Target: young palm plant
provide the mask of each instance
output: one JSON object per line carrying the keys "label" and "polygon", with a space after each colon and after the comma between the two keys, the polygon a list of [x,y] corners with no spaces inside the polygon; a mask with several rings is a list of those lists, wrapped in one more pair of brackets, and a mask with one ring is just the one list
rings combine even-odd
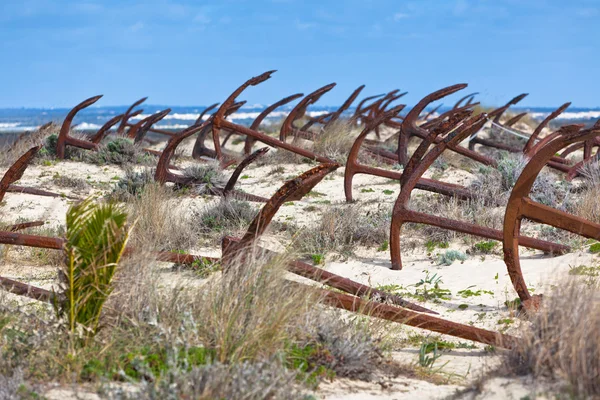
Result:
{"label": "young palm plant", "polygon": [[72,206],[68,211],[66,217],[67,228],[65,249],[66,261],[60,272],[61,276],[61,302],[57,304],[57,313],[66,320],[70,333],[74,334],[79,329],[83,329],[83,335],[88,338],[94,336],[99,328],[99,319],[104,304],[113,289],[112,280],[128,239],[130,230],[126,227],[127,215],[120,207],[114,204],[98,204],[89,199]]}

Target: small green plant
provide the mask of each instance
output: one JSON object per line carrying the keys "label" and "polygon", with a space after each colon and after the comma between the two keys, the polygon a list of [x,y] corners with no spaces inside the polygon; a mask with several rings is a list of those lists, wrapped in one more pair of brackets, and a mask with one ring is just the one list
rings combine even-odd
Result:
{"label": "small green plant", "polygon": [[65,245],[66,263],[61,269],[63,280],[61,290],[64,296],[56,305],[57,313],[66,319],[70,333],[75,334],[79,326],[84,327],[84,334],[89,337],[95,335],[99,327],[99,319],[104,304],[113,289],[112,281],[129,236],[129,231],[126,227],[127,215],[122,209],[112,204],[96,204],[90,198],[80,203],[72,206],[68,211],[66,217],[66,241]]}
{"label": "small green plant", "polygon": [[444,265],[448,266],[452,264],[455,260],[465,261],[467,258],[466,254],[463,253],[457,250],[448,250],[444,253],[439,255],[438,257],[437,264],[440,265]]}
{"label": "small green plant", "polygon": [[590,244],[589,251],[592,253],[597,254],[595,253],[600,253],[600,243],[595,243],[591,245]]}
{"label": "small green plant", "polygon": [[312,254],[311,257],[314,264],[317,265],[324,264],[325,256],[322,254]]}
{"label": "small green plant", "polygon": [[573,267],[569,266],[569,275],[581,275],[593,277],[596,277],[600,275],[600,267],[598,266],[593,266],[579,265],[581,266]]}
{"label": "small green plant", "polygon": [[359,191],[362,193],[371,193],[375,191],[371,188],[364,188]]}
{"label": "small green plant", "polygon": [[428,271],[423,271],[426,272],[426,276],[414,285],[416,289],[414,295],[418,298],[424,300],[432,299],[437,300],[441,299],[445,300],[449,300],[451,296],[450,290],[439,287],[443,282],[441,276],[438,276],[436,272],[431,276]]}
{"label": "small green plant", "polygon": [[491,240],[489,241],[483,241],[479,242],[474,245],[474,248],[478,251],[485,254],[490,254],[496,246],[498,243],[495,241]]}
{"label": "small green plant", "polygon": [[246,180],[244,179],[249,179],[252,178],[248,175],[243,175],[239,178],[242,179]]}
{"label": "small green plant", "polygon": [[449,243],[445,241],[441,241],[429,240],[425,243],[426,250],[427,248],[428,253],[430,253],[434,251],[436,247],[441,248],[447,248],[449,247]]}
{"label": "small green plant", "polygon": [[510,318],[506,318],[504,319],[499,319],[497,322],[498,324],[503,325],[508,325],[513,324],[514,320]]}
{"label": "small green plant", "polygon": [[494,291],[484,290],[479,289],[481,290],[472,291],[471,288],[475,287],[474,284],[473,286],[469,286],[467,289],[463,290],[457,292],[458,295],[464,298],[479,296],[483,293],[484,294],[494,295]]}
{"label": "small green plant", "polygon": [[383,193],[386,195],[391,195],[395,193],[393,192],[395,191],[386,189],[382,191],[384,192]]}
{"label": "small green plant", "polygon": [[504,303],[505,306],[510,309],[515,310],[519,308],[521,304],[521,301],[518,297],[512,300],[506,300]]}
{"label": "small green plant", "polygon": [[463,310],[467,309],[470,306],[467,304],[460,304],[458,307],[458,309]]}
{"label": "small green plant", "polygon": [[379,246],[380,247],[376,250],[381,252],[383,251],[387,251],[389,247],[389,242],[390,241],[386,240]]}
{"label": "small green plant", "polygon": [[[419,353],[419,365],[424,368],[432,369],[435,362],[443,355],[438,352],[438,341],[433,343],[423,343],[420,348]],[[428,355],[429,353],[433,353],[432,356]]]}

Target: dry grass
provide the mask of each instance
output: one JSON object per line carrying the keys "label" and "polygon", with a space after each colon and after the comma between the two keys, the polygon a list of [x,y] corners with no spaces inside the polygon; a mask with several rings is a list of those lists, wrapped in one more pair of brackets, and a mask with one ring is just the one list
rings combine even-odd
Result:
{"label": "dry grass", "polygon": [[318,226],[305,228],[298,233],[295,238],[295,248],[304,255],[325,255],[332,252],[336,252],[345,256],[352,254],[357,243],[366,246],[381,246],[387,241],[389,234],[389,227],[391,218],[390,212],[380,208],[376,210],[364,211],[358,205],[352,204],[351,205],[333,206],[324,211]]}
{"label": "dry grass", "polygon": [[544,298],[543,309],[531,316],[529,323],[522,333],[517,347],[507,353],[505,360],[508,371],[520,374],[531,374],[537,377],[550,377],[565,384],[565,391],[576,398],[596,398],[600,396],[600,325],[600,286],[597,281],[588,280],[586,284],[579,280],[572,280],[562,284]]}
{"label": "dry grass", "polygon": [[314,143],[313,151],[318,154],[325,156],[341,164],[345,164],[347,157],[354,142],[358,132],[355,132],[348,120],[339,119],[325,129],[318,133]]}
{"label": "dry grass", "polygon": [[44,130],[37,130],[28,134],[9,151],[9,147],[5,145],[5,148],[0,148],[0,167],[7,167],[11,165],[23,154],[32,147],[45,143],[48,136],[58,134],[60,127],[59,125],[54,124]]}
{"label": "dry grass", "polygon": [[183,210],[176,204],[180,202],[175,196],[170,188],[154,183],[148,183],[140,195],[131,199],[128,205],[130,218],[131,221],[136,221],[131,240],[132,245],[141,249],[162,251],[173,250],[187,250],[195,246],[199,239],[199,228],[186,219]]}
{"label": "dry grass", "polygon": [[600,166],[598,162],[587,164],[580,170],[584,179],[582,192],[578,195],[578,199],[574,207],[573,206],[575,214],[596,223],[600,223]]}

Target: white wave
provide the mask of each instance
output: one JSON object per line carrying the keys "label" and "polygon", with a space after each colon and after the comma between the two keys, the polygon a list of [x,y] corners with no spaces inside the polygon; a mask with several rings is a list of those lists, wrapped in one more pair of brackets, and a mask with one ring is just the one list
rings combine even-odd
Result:
{"label": "white wave", "polygon": [[153,128],[160,129],[184,129],[189,127],[189,125],[181,124],[167,124],[163,125],[154,125]]}
{"label": "white wave", "polygon": [[31,131],[35,130],[39,128],[38,126],[28,126],[8,127],[4,127],[0,126],[0,132],[22,132]]}
{"label": "white wave", "polygon": [[247,104],[242,106],[241,109],[264,109],[265,107],[264,105],[260,104],[256,103],[258,104],[247,105]]}
{"label": "white wave", "polygon": [[316,117],[324,115],[330,113],[327,111],[312,111],[307,112],[307,114],[312,117]]}
{"label": "white wave", "polygon": [[21,124],[17,122],[18,123],[0,123],[0,129],[5,128],[14,128],[19,126]]}
{"label": "white wave", "polygon": [[[173,114],[169,114],[162,119],[165,120],[190,120],[194,121],[198,118],[200,114],[190,113],[175,113]],[[130,118],[133,120],[140,120],[148,117],[153,114],[141,114]]]}
{"label": "white wave", "polygon": [[[582,111],[580,112],[565,112],[559,115],[556,119],[567,120],[577,120],[596,119],[600,118],[600,111]],[[545,112],[534,112],[529,114],[532,118],[537,119],[542,119],[547,117],[551,113]]]}
{"label": "white wave", "polygon": [[96,130],[100,128],[102,126],[100,125],[91,123],[83,122],[74,127],[76,128],[74,129],[81,130]]}

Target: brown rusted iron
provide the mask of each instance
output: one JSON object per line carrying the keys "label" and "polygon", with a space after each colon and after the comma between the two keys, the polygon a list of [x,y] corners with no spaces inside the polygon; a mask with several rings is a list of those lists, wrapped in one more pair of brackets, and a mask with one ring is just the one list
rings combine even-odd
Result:
{"label": "brown rusted iron", "polygon": [[[287,270],[295,274],[315,281],[356,296],[365,297],[383,303],[390,303],[415,311],[437,315],[438,313],[416,304],[407,301],[399,296],[365,285],[359,283],[298,260],[287,261]],[[240,239],[229,236],[223,237],[222,246],[225,252],[230,251],[232,244],[239,243]],[[254,244],[260,251],[269,256],[275,256],[279,254]]]}
{"label": "brown rusted iron", "polygon": [[[161,184],[165,184],[167,182],[171,182],[180,185],[190,185],[195,183],[192,178],[189,178],[182,175],[171,172],[170,161],[178,145],[185,139],[205,129],[212,123],[210,119],[201,124],[189,127],[185,129],[168,141],[166,146],[160,156],[155,173],[155,180]],[[227,195],[231,197],[250,201],[261,202],[267,201],[267,199],[262,197],[246,193],[232,189],[228,191]],[[209,188],[210,193],[221,196],[225,195],[223,189],[217,188]]]}
{"label": "brown rusted iron", "polygon": [[117,129],[117,135],[124,135],[126,127],[128,126],[129,120],[134,116],[139,114],[144,110],[139,110],[133,113],[133,109],[141,104],[148,99],[145,97],[140,99],[135,102],[127,109],[122,118],[119,126]]}
{"label": "brown rusted iron", "polygon": [[31,298],[37,300],[52,303],[56,297],[53,292],[45,289],[40,288],[4,277],[0,276],[0,287],[5,290],[9,292],[14,294]]}
{"label": "brown rusted iron", "polygon": [[116,116],[112,118],[103,125],[95,134],[90,137],[90,141],[95,144],[99,144],[108,133],[111,128],[115,125],[121,121],[125,114],[121,114]]}
{"label": "brown rusted iron", "polygon": [[[496,109],[488,113],[488,118],[493,118],[493,123],[506,127],[510,127],[525,115],[527,113],[520,114],[516,117],[511,119],[505,125],[501,124],[500,119],[505,112],[509,109],[511,105],[515,105],[528,96],[528,93],[522,93],[512,99],[503,106]],[[474,146],[478,144],[503,150],[514,152],[519,152],[519,150],[503,144],[497,143],[491,140],[478,138],[477,135],[473,135],[469,141],[468,147],[470,150],[474,150]]]}
{"label": "brown rusted iron", "polygon": [[446,320],[441,318],[426,314],[420,313],[407,309],[365,300],[357,297],[341,293],[337,293],[322,289],[312,289],[327,304],[331,306],[353,312],[400,323],[419,328],[440,333],[495,346],[502,348],[510,348],[516,345],[518,339],[512,336]]}
{"label": "brown rusted iron", "polygon": [[[411,222],[435,226],[455,231],[496,240],[502,240],[502,232],[489,228],[448,218],[435,216],[409,209],[411,192],[422,175],[444,150],[457,143],[480,129],[485,124],[487,117],[484,113],[465,121],[461,121],[458,115],[456,120],[449,120],[446,126],[441,126],[430,134],[415,151],[405,167],[401,181],[401,191],[394,205],[390,230],[390,249],[392,269],[397,270],[402,269],[400,240],[401,228],[404,223]],[[524,246],[538,249],[548,252],[556,253],[568,251],[569,247],[527,237],[519,237],[519,243]],[[429,152],[428,150],[433,142],[437,142]]]}
{"label": "brown rusted iron", "polygon": [[529,139],[525,145],[523,152],[526,156],[531,157],[531,149],[533,148],[536,141],[539,135],[542,131],[552,120],[556,118],[564,111],[569,107],[571,103],[567,102],[551,113],[539,124],[531,135]]}
{"label": "brown rusted iron", "polygon": [[[0,231],[0,244],[13,245],[38,248],[42,248],[58,250],[63,250],[66,239],[60,238],[43,236],[26,234],[4,231]],[[186,254],[182,254],[175,252],[152,252],[151,254],[159,261],[170,262],[182,264],[192,264],[197,261],[210,262],[215,262],[219,260],[215,258]],[[125,250],[124,255],[128,255],[135,252],[135,248],[128,246]]]}
{"label": "brown rusted iron", "polygon": [[466,99],[467,101],[465,105],[470,105],[475,96],[479,94],[479,92],[475,92],[466,95],[458,100],[453,107],[453,109],[457,109],[461,107],[462,104]]}
{"label": "brown rusted iron", "polygon": [[[285,183],[269,200],[261,210],[250,225],[246,233],[242,239],[230,237],[225,237],[222,242],[223,256],[223,264],[227,269],[227,263],[237,256],[249,254],[251,249],[258,248],[257,240],[267,228],[276,213],[283,203],[296,199],[300,199],[328,174],[340,166],[333,164],[322,164]],[[291,261],[287,263],[289,271],[299,275],[358,296],[364,296],[384,302],[388,302],[420,312],[436,313],[423,307],[409,302],[395,295],[364,285],[323,270],[300,261]],[[260,247],[259,249],[270,255],[276,254]]]}
{"label": "brown rusted iron", "polygon": [[[270,146],[279,148],[296,153],[304,157],[324,163],[331,163],[334,161],[326,157],[320,156],[311,151],[305,149],[279,140],[263,133],[231,122],[226,120],[217,112],[212,117],[216,124],[218,122],[220,129],[226,129],[234,131],[240,134],[252,137],[258,141],[259,141]],[[261,78],[263,80],[268,78],[268,74],[265,79],[264,74],[256,78]],[[234,94],[236,96],[242,92],[238,89]],[[246,87],[250,85],[246,82],[242,87]],[[251,82],[260,83],[251,79]],[[222,110],[224,106],[222,104],[220,110]],[[217,146],[219,145],[217,137]],[[268,72],[269,76],[272,72]],[[213,128],[213,136],[215,131]],[[231,97],[227,100],[230,101]]]}
{"label": "brown rusted iron", "polygon": [[231,256],[240,254],[245,251],[253,245],[257,237],[260,237],[264,232],[281,206],[286,202],[295,199],[301,198],[307,193],[327,175],[338,168],[340,164],[334,163],[319,165],[293,179],[286,182],[266,203],[251,223],[246,233],[238,243],[228,248],[228,253],[223,255],[224,264],[231,260]]}
{"label": "brown rusted iron", "polygon": [[[171,112],[170,108],[166,109],[151,115],[141,120],[137,123],[131,127],[127,135],[129,138],[134,139],[134,143],[138,143],[142,141],[147,133],[147,132],[151,130],[153,125],[161,120],[165,117]],[[175,134],[170,132],[164,131],[158,132],[155,128],[153,131],[158,133],[162,133],[171,137]]]}
{"label": "brown rusted iron", "polygon": [[224,120],[225,122],[225,115],[228,109],[234,104],[237,97],[248,87],[257,85],[270,78],[271,74],[275,72],[275,70],[271,70],[250,79],[235,90],[221,105],[212,118],[212,128],[211,126],[214,147],[216,158],[223,164],[225,161],[222,154],[220,142],[219,133],[222,127],[221,125]]}
{"label": "brown rusted iron", "polygon": [[[255,119],[249,128],[252,130],[258,131],[263,120],[272,112],[276,109],[299,98],[303,96],[303,93],[298,93],[277,101],[279,102],[274,103],[261,112]],[[256,141],[253,137],[247,136],[245,141],[244,152],[247,155],[251,153],[252,148]]]}
{"label": "brown rusted iron", "polygon": [[526,113],[528,112],[524,112],[519,114],[518,114],[508,120],[503,124],[504,126],[509,128],[516,124],[519,121],[528,114]]}
{"label": "brown rusted iron", "polygon": [[[213,159],[217,158],[216,152],[212,149],[206,147],[205,142],[208,133],[212,132],[212,122],[214,118],[214,114],[207,119],[208,124],[199,132],[194,145],[192,152],[192,157],[197,160],[205,160],[201,157],[208,157]],[[234,113],[242,107],[247,101],[242,101],[235,103],[229,107],[225,114],[224,118],[226,118],[230,115]]]}
{"label": "brown rusted iron", "polygon": [[324,126],[324,129],[326,129],[332,124],[339,119],[344,112],[349,109],[352,104],[364,89],[365,85],[363,84],[353,91],[353,92],[341,106],[334,112],[331,115]]}
{"label": "brown rusted iron", "polygon": [[223,190],[223,196],[226,197],[232,192],[235,185],[239,177],[244,169],[250,164],[260,157],[261,157],[269,151],[269,147],[265,147],[256,151],[250,155],[246,157],[243,161],[239,163],[225,186]]}
{"label": "brown rusted iron", "polygon": [[66,147],[68,145],[88,150],[97,150],[97,144],[84,140],[77,139],[69,136],[72,122],[77,113],[83,109],[86,108],[95,103],[103,96],[99,95],[87,99],[75,106],[68,114],[63,122],[57,141],[56,150],[57,158],[64,159]]}
{"label": "brown rusted iron", "polygon": [[[355,141],[348,155],[344,177],[344,188],[347,203],[353,201],[352,185],[353,177],[357,174],[366,174],[384,177],[390,179],[401,180],[403,174],[399,172],[382,169],[360,164],[358,158],[361,146],[368,133],[372,132],[375,125],[382,123],[387,118],[402,110],[403,106],[399,106],[374,119],[364,128]],[[417,183],[416,188],[459,198],[468,199],[474,196],[470,191],[462,186],[438,181],[425,178],[420,178]]]}
{"label": "brown rusted iron", "polygon": [[215,103],[205,108],[199,115],[195,122],[195,125],[200,124],[202,123],[205,115],[210,111],[216,108],[219,104],[220,103]]}
{"label": "brown rusted iron", "polygon": [[562,149],[572,144],[592,139],[600,135],[600,128],[580,130],[580,126],[568,126],[560,129],[559,134],[536,150],[534,154],[521,173],[513,188],[507,206],[504,220],[503,243],[504,259],[513,285],[525,309],[536,309],[539,305],[541,297],[537,295],[531,297],[523,276],[519,258],[519,245],[521,244],[518,240],[522,219],[525,218],[529,220],[561,229],[589,238],[600,240],[600,225],[568,213],[533,201],[529,196],[532,187],[540,172],[553,155]]}
{"label": "brown rusted iron", "polygon": [[313,134],[308,132],[302,131],[294,126],[293,123],[304,115],[308,107],[318,101],[324,94],[328,92],[336,86],[335,82],[322,87],[307,95],[292,109],[282,124],[279,137],[280,141],[285,142],[288,136],[291,135],[311,140],[313,138]]}
{"label": "brown rusted iron", "polygon": [[427,122],[430,116],[432,116],[443,104],[444,103],[440,104],[435,107],[430,111],[422,118],[424,122]]}
{"label": "brown rusted iron", "polygon": [[0,203],[3,199],[5,194],[9,189],[12,184],[20,179],[23,175],[25,171],[29,164],[33,159],[42,146],[38,145],[30,149],[20,157],[17,160],[5,173],[0,181]]}
{"label": "brown rusted iron", "polygon": [[16,232],[20,230],[26,229],[32,227],[36,227],[45,225],[45,221],[29,221],[31,222],[27,222],[15,224],[8,226],[6,229],[11,232]]}
{"label": "brown rusted iron", "polygon": [[[440,124],[444,120],[471,108],[478,104],[475,103],[457,108],[444,113],[437,118],[426,123],[421,126],[417,125],[418,115],[431,103],[467,87],[467,84],[457,84],[441,89],[426,96],[410,110],[401,126],[401,131],[398,142],[398,160],[401,165],[406,165],[409,159],[407,150],[410,137],[415,136],[423,140],[427,138],[429,134],[428,129]],[[466,148],[457,143],[453,143],[447,148],[450,150],[486,165],[495,167],[498,163],[493,159]],[[442,140],[437,137],[436,141]]]}

